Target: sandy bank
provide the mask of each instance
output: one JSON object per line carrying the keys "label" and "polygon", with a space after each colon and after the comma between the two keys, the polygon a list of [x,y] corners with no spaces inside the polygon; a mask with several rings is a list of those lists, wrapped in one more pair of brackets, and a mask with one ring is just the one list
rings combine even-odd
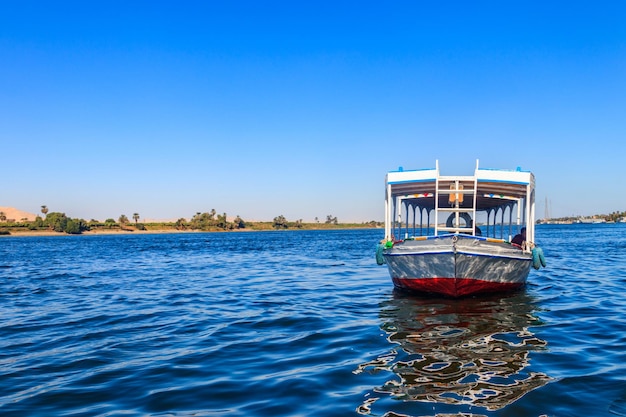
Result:
{"label": "sandy bank", "polygon": [[125,235],[152,234],[175,233],[200,233],[201,231],[180,230],[170,229],[148,230],[136,230],[130,231],[115,229],[109,229],[107,230],[98,230],[86,231],[81,234],[76,235],[72,235],[61,232],[62,233],[46,230],[38,230],[34,231],[30,230],[11,230],[11,235],[0,235],[0,237],[21,237],[44,236],[77,236],[110,235]]}

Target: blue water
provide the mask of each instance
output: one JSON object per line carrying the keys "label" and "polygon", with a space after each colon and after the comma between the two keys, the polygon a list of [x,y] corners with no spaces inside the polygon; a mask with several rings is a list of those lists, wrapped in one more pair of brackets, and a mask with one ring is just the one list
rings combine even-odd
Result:
{"label": "blue water", "polygon": [[531,273],[527,288],[511,295],[452,300],[403,294],[394,291],[385,266],[375,265],[375,245],[384,233],[380,230],[261,232],[104,236],[0,237],[0,416],[429,416],[626,416],[626,224],[538,226],[537,239],[547,256],[548,267]]}

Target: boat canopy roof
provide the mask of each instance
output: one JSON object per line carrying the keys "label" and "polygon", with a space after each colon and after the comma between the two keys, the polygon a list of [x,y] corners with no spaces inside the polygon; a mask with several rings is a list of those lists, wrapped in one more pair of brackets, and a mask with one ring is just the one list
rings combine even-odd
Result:
{"label": "boat canopy roof", "polygon": [[[483,211],[510,204],[512,200],[526,198],[530,190],[534,189],[534,175],[528,171],[523,171],[519,168],[515,170],[476,169],[474,176],[440,176],[438,168],[405,171],[404,170],[392,171],[387,174],[387,183],[392,197],[404,197],[407,203],[428,209],[435,209],[435,195],[438,195],[438,206],[449,206],[450,188],[458,183],[469,197],[474,197],[468,192],[476,188],[476,211]],[[459,206],[463,208],[471,208],[474,204],[471,198],[463,198]],[[455,193],[461,191],[454,189]]]}

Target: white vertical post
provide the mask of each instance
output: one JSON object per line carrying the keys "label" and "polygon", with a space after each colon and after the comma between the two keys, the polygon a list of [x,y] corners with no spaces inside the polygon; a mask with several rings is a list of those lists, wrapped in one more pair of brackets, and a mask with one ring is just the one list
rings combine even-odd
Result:
{"label": "white vertical post", "polygon": [[386,186],[385,205],[385,240],[391,240],[391,206],[390,202],[391,196],[391,187],[388,183]]}

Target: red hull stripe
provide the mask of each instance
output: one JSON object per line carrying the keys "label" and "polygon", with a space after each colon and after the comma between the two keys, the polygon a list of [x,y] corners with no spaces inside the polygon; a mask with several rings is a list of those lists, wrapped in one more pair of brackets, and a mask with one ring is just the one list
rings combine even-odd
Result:
{"label": "red hull stripe", "polygon": [[507,283],[484,281],[475,279],[461,278],[447,278],[439,277],[437,278],[409,279],[403,278],[393,278],[392,281],[396,287],[413,291],[435,293],[453,297],[460,297],[474,294],[483,293],[504,292],[517,290],[525,285],[522,283]]}

